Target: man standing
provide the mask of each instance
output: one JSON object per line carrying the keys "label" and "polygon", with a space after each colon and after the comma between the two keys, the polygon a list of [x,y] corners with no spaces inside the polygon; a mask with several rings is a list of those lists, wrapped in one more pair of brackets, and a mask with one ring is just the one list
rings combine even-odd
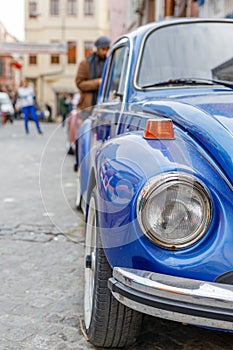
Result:
{"label": "man standing", "polygon": [[107,54],[110,44],[110,39],[105,36],[100,36],[95,42],[94,44],[97,50],[84,60],[79,65],[75,81],[76,81],[76,85],[80,92],[80,99],[78,104],[78,108],[82,110],[82,119],[84,120],[90,113],[91,108],[97,103],[98,90],[101,83],[101,78]]}
{"label": "man standing", "polygon": [[18,97],[20,102],[21,110],[24,116],[25,126],[25,130],[28,135],[29,131],[28,124],[29,118],[30,116],[35,123],[39,134],[42,134],[42,130],[41,132],[40,126],[36,113],[36,109],[34,104],[35,102],[35,94],[33,89],[30,85],[29,87],[27,80],[24,79],[21,83],[19,88],[18,89]]}
{"label": "man standing", "polygon": [[[84,121],[90,114],[93,107],[97,102],[98,92],[101,82],[101,78],[107,54],[110,44],[110,39],[105,36],[100,36],[95,42],[96,51],[94,52],[80,63],[76,76],[75,80],[77,88],[79,89],[80,95],[79,101],[77,106],[81,113],[81,120]],[[79,130],[77,130],[75,145],[75,149],[76,163],[74,166],[74,170],[77,171],[79,165],[78,152],[78,142],[79,138],[78,136]]]}

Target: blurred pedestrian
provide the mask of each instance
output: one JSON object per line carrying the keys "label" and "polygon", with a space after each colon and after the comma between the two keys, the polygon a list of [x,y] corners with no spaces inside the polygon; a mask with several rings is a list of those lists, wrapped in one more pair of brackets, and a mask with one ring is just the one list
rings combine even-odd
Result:
{"label": "blurred pedestrian", "polygon": [[[102,80],[102,76],[103,70],[107,55],[110,45],[110,39],[105,36],[100,36],[94,43],[96,50],[92,54],[82,61],[80,62],[75,79],[76,85],[79,90],[80,95],[77,107],[80,112],[81,110],[81,120],[83,121],[90,115],[92,108],[96,105],[97,101],[98,93],[100,85]],[[76,140],[75,145],[75,152],[76,162],[74,166],[74,170],[77,171],[79,165],[78,152],[79,134],[79,130],[77,130]]]}
{"label": "blurred pedestrian", "polygon": [[21,110],[24,116],[25,128],[25,130],[28,135],[29,132],[28,123],[30,116],[36,125],[38,133],[42,135],[42,133],[38,119],[36,113],[36,109],[34,103],[35,98],[35,94],[33,89],[28,83],[26,79],[23,79],[21,83],[17,93],[19,101],[20,101]]}
{"label": "blurred pedestrian", "polygon": [[72,111],[72,106],[73,108],[72,103],[72,94],[68,94],[66,100],[66,102],[68,114]]}
{"label": "blurred pedestrian", "polygon": [[48,122],[52,122],[53,121],[52,116],[52,108],[50,104],[48,103],[45,104],[45,105],[47,109],[49,114],[48,117]]}
{"label": "blurred pedestrian", "polygon": [[68,105],[67,94],[64,90],[60,95],[59,100],[59,111],[62,117],[62,125],[64,128],[65,124],[65,121],[67,117],[68,113]]}
{"label": "blurred pedestrian", "polygon": [[76,92],[73,96],[72,99],[71,104],[72,102],[72,110],[75,109],[79,108],[78,107],[78,105],[80,98],[80,92]]}
{"label": "blurred pedestrian", "polygon": [[76,85],[80,92],[80,99],[78,104],[78,108],[82,110],[82,119],[84,120],[90,113],[91,108],[97,103],[98,92],[101,82],[101,78],[106,58],[110,45],[110,39],[105,36],[100,36],[95,42],[96,51],[94,52],[80,63],[75,79]]}
{"label": "blurred pedestrian", "polygon": [[12,103],[14,110],[14,119],[19,119],[20,117],[21,110],[20,101],[18,95],[18,88],[16,84],[14,86],[12,99]]}

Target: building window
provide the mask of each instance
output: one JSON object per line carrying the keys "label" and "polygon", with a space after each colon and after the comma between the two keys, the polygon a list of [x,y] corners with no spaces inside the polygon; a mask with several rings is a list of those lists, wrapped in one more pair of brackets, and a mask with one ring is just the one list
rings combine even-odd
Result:
{"label": "building window", "polygon": [[68,16],[76,16],[77,14],[77,0],[68,0],[67,7],[68,5],[67,12]]}
{"label": "building window", "polygon": [[84,56],[87,57],[91,55],[93,51],[93,47],[94,43],[91,41],[87,41],[85,42],[84,43]]}
{"label": "building window", "polygon": [[94,0],[84,0],[84,15],[94,15]]}
{"label": "building window", "polygon": [[29,3],[29,17],[32,18],[36,18],[38,15],[38,4],[37,0],[30,0]]}
{"label": "building window", "polygon": [[71,41],[69,42],[68,43],[68,51],[67,56],[68,60],[68,64],[76,64],[76,42],[72,41]]}
{"label": "building window", "polygon": [[55,16],[59,15],[59,0],[50,0],[50,15]]}
{"label": "building window", "polygon": [[59,55],[51,55],[51,56],[50,60],[51,64],[59,64],[60,63],[60,59]]}
{"label": "building window", "polygon": [[29,55],[29,65],[36,65],[37,63],[37,56],[35,55]]}
{"label": "building window", "polygon": [[[50,56],[50,63],[53,64],[59,64],[60,62],[60,56],[56,54],[54,54]],[[56,40],[52,40],[51,43],[53,44],[57,44],[60,42]]]}

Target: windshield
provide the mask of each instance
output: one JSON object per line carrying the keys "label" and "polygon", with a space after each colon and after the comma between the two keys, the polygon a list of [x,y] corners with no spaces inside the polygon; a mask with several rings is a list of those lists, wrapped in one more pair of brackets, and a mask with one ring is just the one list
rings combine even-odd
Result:
{"label": "windshield", "polygon": [[140,64],[137,82],[139,87],[143,87],[152,85],[170,80],[195,78],[200,79],[211,79],[229,81],[233,81],[233,49],[232,45],[233,39],[233,23],[204,22],[202,23],[193,23],[175,24],[155,30],[146,39]]}

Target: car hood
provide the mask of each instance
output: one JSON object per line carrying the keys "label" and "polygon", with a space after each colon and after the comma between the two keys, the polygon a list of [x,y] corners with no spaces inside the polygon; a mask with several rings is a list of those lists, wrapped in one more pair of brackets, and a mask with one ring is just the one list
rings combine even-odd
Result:
{"label": "car hood", "polygon": [[174,123],[194,137],[202,147],[206,149],[213,159],[217,162],[220,168],[224,173],[233,185],[233,92],[228,91],[219,93],[214,92],[210,94],[197,94],[171,95],[162,100],[153,100],[145,102],[142,109],[146,112],[157,114],[171,118]]}

